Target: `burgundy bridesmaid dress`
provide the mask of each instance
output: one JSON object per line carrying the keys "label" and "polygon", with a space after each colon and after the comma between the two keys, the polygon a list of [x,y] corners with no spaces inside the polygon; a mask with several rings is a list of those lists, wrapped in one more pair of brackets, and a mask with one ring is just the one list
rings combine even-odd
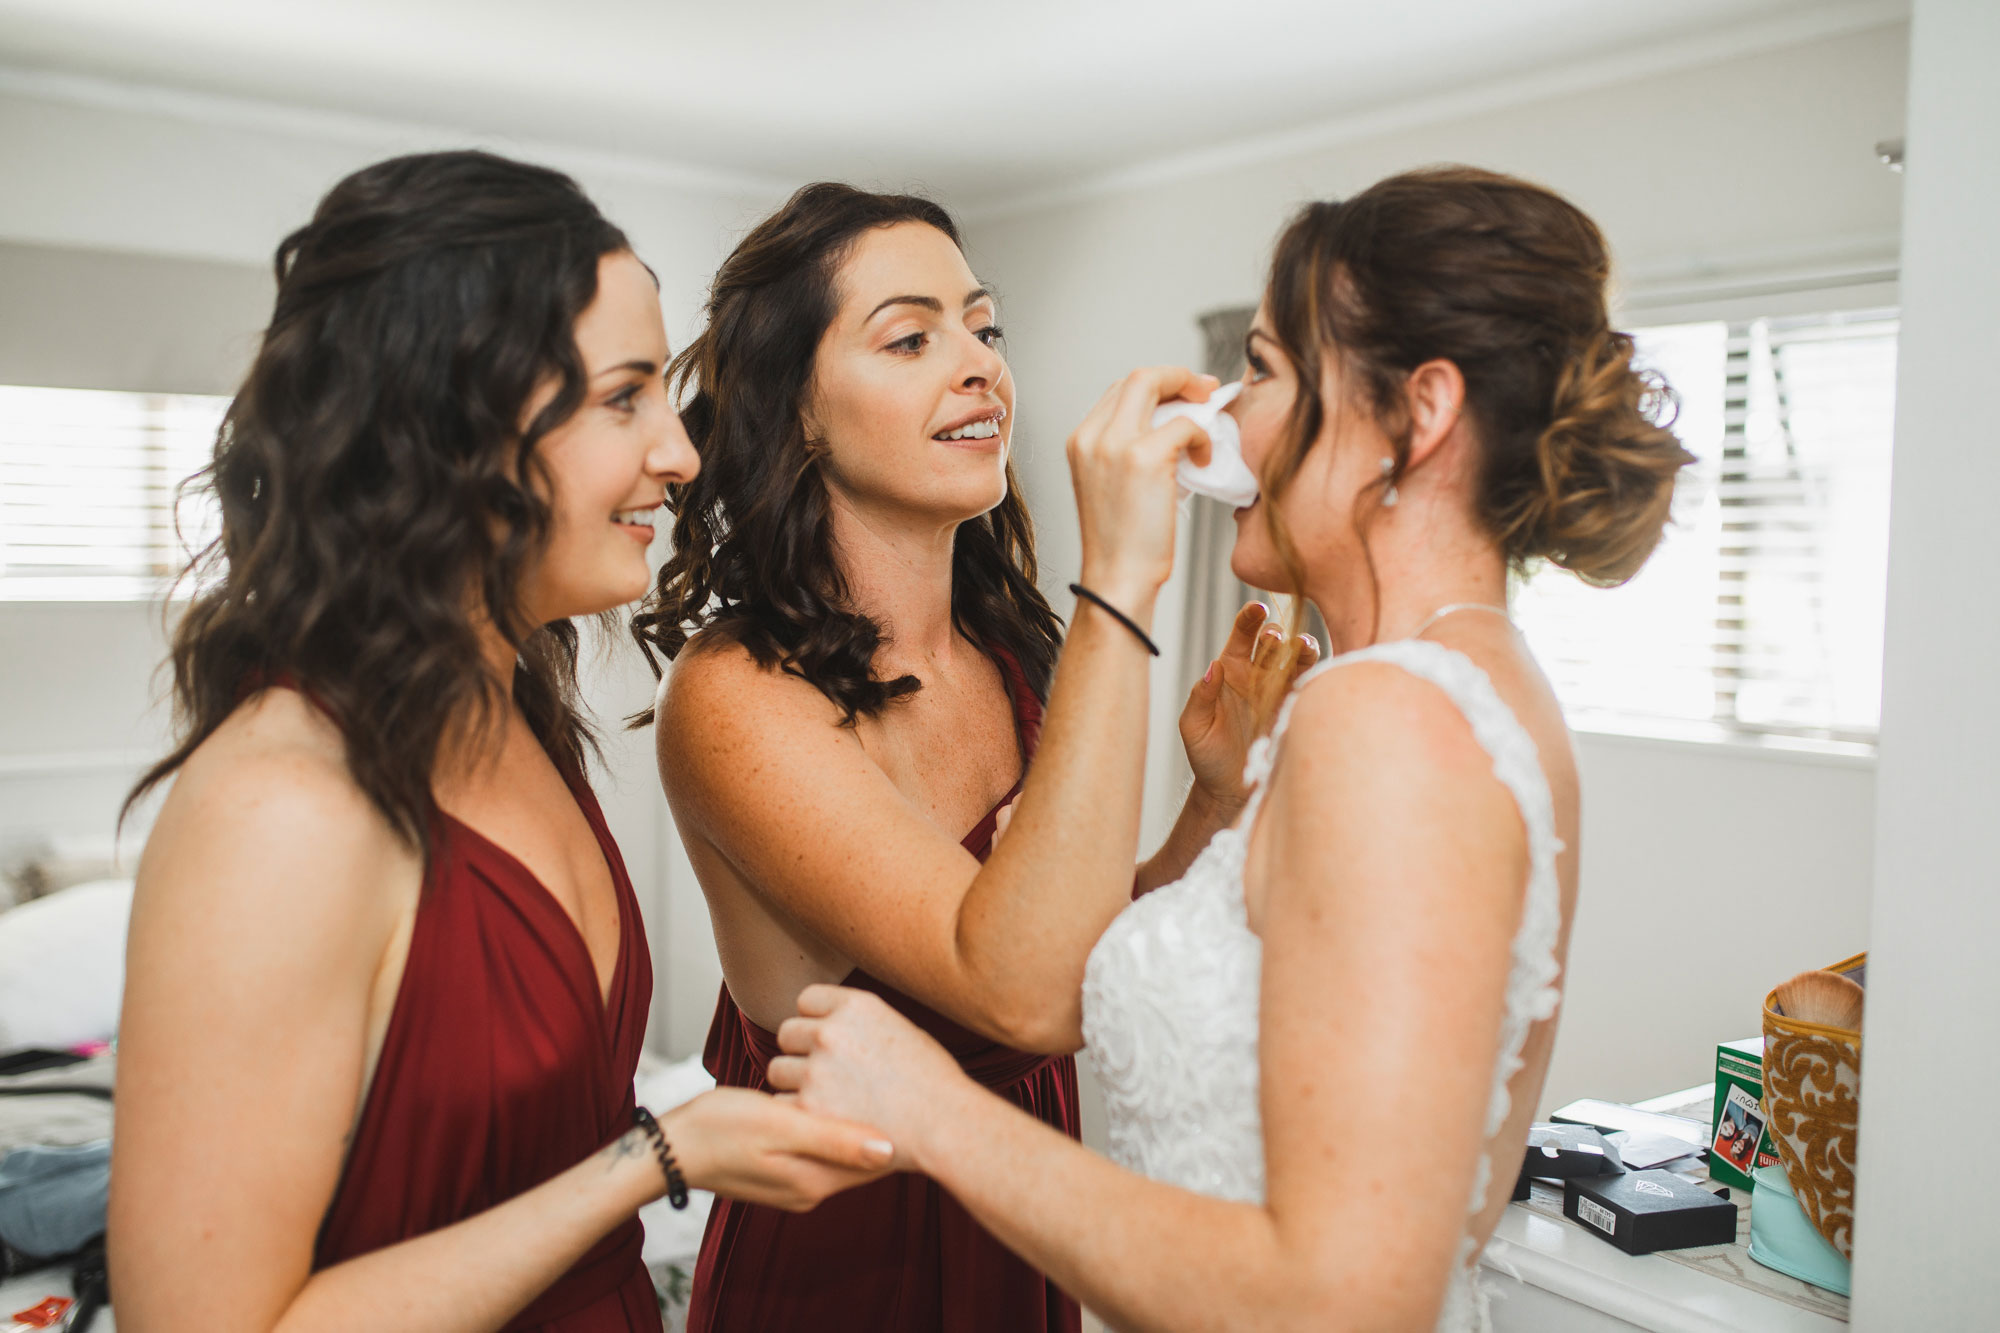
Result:
{"label": "burgundy bridesmaid dress", "polygon": [[[606,1003],[586,943],[562,907],[522,863],[468,826],[441,812],[434,817],[432,852],[402,980],[351,1149],[316,1245],[315,1270],[445,1227],[505,1202],[584,1160],[632,1125],[634,1076],[648,1016],[653,976],[642,920],[627,871],[593,795],[581,777],[565,775],[608,863],[619,905],[619,947]],[[658,1300],[641,1257],[643,1230],[635,1215],[619,1224],[505,1327],[571,1333],[661,1329]]]}
{"label": "burgundy bridesmaid dress", "polygon": [[[993,1238],[954,1198],[926,1176],[898,1174],[834,1196],[809,1213],[795,1214],[718,1197],[708,1223],[694,1279],[687,1333],[1078,1333],[1080,1308],[1052,1283]],[[1017,1052],[974,1033],[857,969],[843,984],[874,991],[947,1047],[971,1076],[993,1092],[1073,1137],[1080,1135],[1074,1058]],[[764,1072],[777,1050],[776,1038],[742,1014],[723,986],[703,1059],[720,1084],[768,1090]],[[1011,654],[994,653],[1011,692],[1023,757],[1031,759],[1039,739],[1043,707]],[[998,806],[962,840],[982,862],[991,850]]]}

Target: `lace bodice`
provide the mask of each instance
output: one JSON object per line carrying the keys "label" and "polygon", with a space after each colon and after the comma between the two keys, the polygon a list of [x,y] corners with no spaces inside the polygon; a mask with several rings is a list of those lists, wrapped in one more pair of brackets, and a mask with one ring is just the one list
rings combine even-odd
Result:
{"label": "lace bodice", "polygon": [[[1528,1031],[1555,1011],[1560,904],[1553,803],[1535,744],[1481,669],[1463,655],[1427,640],[1411,639],[1378,645],[1331,659],[1304,674],[1280,711],[1270,736],[1252,746],[1244,774],[1252,799],[1236,826],[1217,835],[1179,881],[1135,901],[1106,930],[1088,959],[1082,999],[1084,1042],[1107,1101],[1109,1152],[1117,1162],[1152,1178],[1226,1199],[1261,1203],[1265,1194],[1265,1167],[1259,1099],[1259,1004],[1262,944],[1247,923],[1243,881],[1246,844],[1299,690],[1323,672],[1367,660],[1392,664],[1439,687],[1462,712],[1522,812],[1530,859],[1523,914],[1514,940],[1505,1011],[1493,1073],[1487,1120],[1488,1139],[1501,1129],[1510,1111],[1509,1081],[1520,1068]],[[1474,1239],[1466,1233],[1438,1327],[1455,1333],[1484,1327],[1485,1317],[1473,1273]],[[1484,1208],[1493,1162],[1481,1160],[1467,1219]]]}

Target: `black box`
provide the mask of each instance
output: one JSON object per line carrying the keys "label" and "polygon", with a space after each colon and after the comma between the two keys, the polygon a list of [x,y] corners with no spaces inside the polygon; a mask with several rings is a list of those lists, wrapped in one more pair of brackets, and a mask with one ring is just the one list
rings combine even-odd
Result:
{"label": "black box", "polygon": [[1618,1173],[1626,1170],[1616,1147],[1594,1128],[1568,1124],[1539,1123],[1530,1125],[1522,1174],[1539,1179],[1565,1179]]}
{"label": "black box", "polygon": [[1732,1243],[1736,1237],[1737,1207],[1727,1199],[1665,1171],[1651,1170],[1624,1174],[1571,1179],[1566,1183],[1563,1214],[1630,1254]]}

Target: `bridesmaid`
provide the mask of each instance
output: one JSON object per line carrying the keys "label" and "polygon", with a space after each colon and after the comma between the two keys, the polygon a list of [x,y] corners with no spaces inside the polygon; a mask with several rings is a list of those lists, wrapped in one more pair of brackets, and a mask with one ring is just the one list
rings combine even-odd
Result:
{"label": "bridesmaid", "polygon": [[[808,984],[839,981],[876,992],[938,1039],[973,1079],[1046,1124],[1077,1134],[1078,995],[1086,951],[1135,890],[1152,593],[1171,562],[1173,505],[1127,483],[1124,469],[1158,465],[1206,442],[1188,422],[1148,429],[1157,400],[1208,394],[1214,382],[1176,369],[1142,374],[1118,389],[1119,438],[1136,446],[1078,463],[1086,529],[1123,537],[1087,546],[1113,557],[1081,571],[1089,590],[1068,640],[1037,589],[1032,527],[1009,465],[1015,397],[993,296],[968,269],[952,218],[927,200],[809,185],[744,240],[714,280],[707,330],[675,362],[690,431],[705,458],[701,477],[669,489],[674,551],[636,628],[643,645],[675,661],[657,707],[660,772],[708,904],[726,978],[705,1055],[720,1083],[762,1089],[780,1025]],[[849,1192],[803,1218],[730,1202],[713,1212],[696,1272],[690,1330],[1022,1331],[1076,1329],[1077,1305],[993,1238],[933,1181],[904,1175]],[[1219,665],[1193,693],[1180,724],[1198,780],[1168,844],[1136,873],[1138,891],[1172,880],[1240,807],[1254,657],[1275,660],[1283,637],[1249,607]],[[1018,799],[1006,840],[993,852],[995,828]]]}
{"label": "bridesmaid", "polygon": [[224,517],[172,646],[180,742],[134,792],[174,779],[138,874],[123,1017],[109,1245],[121,1321],[149,1329],[658,1330],[658,1303],[640,1256],[639,1206],[686,1183],[793,1210],[880,1172],[889,1150],[870,1130],[817,1118],[749,1091],[722,1089],[654,1118],[634,1105],[633,1076],[649,1007],[651,971],[632,885],[583,774],[591,736],[577,704],[575,617],[613,609],[645,591],[647,546],[666,485],[692,482],[700,465],[664,391],[665,342],[655,282],[621,235],[566,176],[476,152],[388,160],[344,179],[278,251],[275,315],[222,431],[208,478]]}

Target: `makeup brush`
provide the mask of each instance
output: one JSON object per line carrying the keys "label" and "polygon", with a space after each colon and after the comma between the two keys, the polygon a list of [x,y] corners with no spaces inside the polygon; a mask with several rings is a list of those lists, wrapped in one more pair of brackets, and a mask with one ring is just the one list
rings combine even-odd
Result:
{"label": "makeup brush", "polygon": [[1801,973],[1776,988],[1775,997],[1784,1015],[1801,1021],[1849,1031],[1859,1031],[1862,1024],[1865,995],[1863,988],[1845,976],[1824,970],[1815,970]]}

